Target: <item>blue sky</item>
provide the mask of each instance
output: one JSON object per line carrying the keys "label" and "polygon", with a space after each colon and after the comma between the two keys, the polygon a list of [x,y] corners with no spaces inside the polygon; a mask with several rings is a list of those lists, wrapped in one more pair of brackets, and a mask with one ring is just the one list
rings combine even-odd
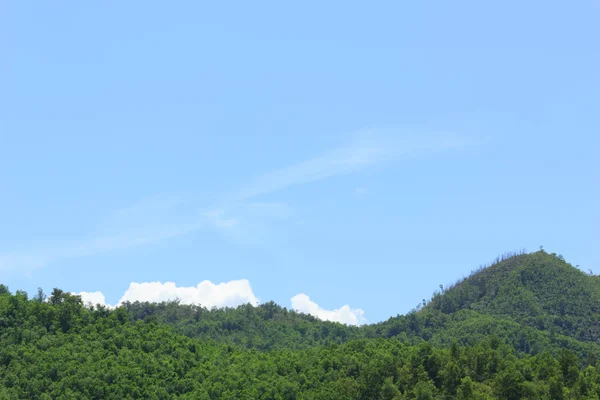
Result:
{"label": "blue sky", "polygon": [[598,1],[404,3],[310,2],[294,5],[277,2],[254,2],[223,6],[193,2],[41,2],[4,1],[0,7],[0,278],[13,290],[62,290],[101,294],[109,305],[124,299],[163,299],[173,295],[214,305],[269,301],[346,323],[375,322],[408,311],[443,284],[449,284],[500,253],[523,248],[534,251],[541,245],[586,270],[600,269],[599,240],[600,146],[600,57],[598,50],[600,7]]}

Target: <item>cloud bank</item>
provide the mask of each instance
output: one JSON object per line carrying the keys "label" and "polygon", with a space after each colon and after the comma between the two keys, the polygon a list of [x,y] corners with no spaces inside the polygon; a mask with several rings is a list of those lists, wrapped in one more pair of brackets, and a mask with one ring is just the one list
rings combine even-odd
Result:
{"label": "cloud bank", "polygon": [[208,308],[217,307],[235,307],[239,305],[249,303],[254,305],[258,305],[258,300],[254,294],[248,280],[244,279],[240,280],[234,280],[223,283],[215,284],[207,280],[201,282],[195,287],[178,287],[175,283],[171,282],[161,283],[162,282],[131,283],[128,289],[118,303],[121,304],[126,301],[133,302],[137,301],[146,302],[159,302],[179,299],[182,304],[197,304]]}
{"label": "cloud bank", "polygon": [[[120,305],[126,302],[160,302],[178,299],[183,304],[194,304],[209,308],[235,307],[249,303],[256,306],[260,303],[253,291],[248,280],[240,279],[216,284],[207,280],[200,282],[197,286],[187,287],[181,287],[172,282],[146,282],[140,283],[132,282],[116,306]],[[358,325],[366,323],[363,309],[352,309],[348,304],[337,309],[331,310],[324,309],[314,302],[303,292],[291,298],[291,307],[298,312],[312,315],[322,320],[343,323],[349,325]],[[72,294],[79,295],[87,306],[100,304],[109,307],[115,307],[106,302],[106,298],[101,291],[94,292],[72,292]]]}

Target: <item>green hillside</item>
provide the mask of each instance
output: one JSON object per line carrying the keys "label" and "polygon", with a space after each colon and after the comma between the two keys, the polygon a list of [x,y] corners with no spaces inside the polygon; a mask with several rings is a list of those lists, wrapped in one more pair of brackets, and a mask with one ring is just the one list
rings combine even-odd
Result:
{"label": "green hillside", "polygon": [[535,328],[565,335],[583,341],[599,342],[600,336],[600,281],[598,277],[587,274],[563,260],[561,256],[540,251],[530,254],[511,255],[499,260],[494,264],[475,273],[441,293],[436,294],[427,307],[445,314],[453,314],[460,310],[471,310],[484,314],[506,317]]}
{"label": "green hillside", "polygon": [[383,399],[387,400],[416,399],[600,399],[600,372],[598,334],[599,281],[597,276],[588,276],[556,256],[541,252],[506,256],[433,297],[424,307],[381,323],[357,327],[327,322],[283,308],[271,302],[255,307],[250,305],[218,310],[174,303],[127,303],[116,309],[84,306],[80,298],[55,289],[47,300],[41,291],[33,298],[20,291],[13,293],[0,284],[0,399]]}
{"label": "green hillside", "polygon": [[243,305],[236,308],[208,309],[194,305],[183,305],[174,301],[156,304],[145,302],[126,303],[122,305],[132,321],[151,321],[168,324],[177,332],[192,338],[196,338],[224,343],[244,349],[270,350],[283,349],[302,349],[319,345],[339,344],[349,340],[364,337],[363,331],[358,327],[320,320],[310,315],[302,314],[282,307],[270,301],[255,307],[249,304]]}

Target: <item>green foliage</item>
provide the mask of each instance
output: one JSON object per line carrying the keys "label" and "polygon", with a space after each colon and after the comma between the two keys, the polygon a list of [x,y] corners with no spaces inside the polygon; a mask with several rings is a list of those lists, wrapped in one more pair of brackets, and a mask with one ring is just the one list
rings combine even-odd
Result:
{"label": "green foliage", "polygon": [[321,345],[340,344],[351,339],[364,338],[359,328],[331,322],[323,321],[309,315],[301,314],[281,307],[272,302],[265,303],[255,307],[249,304],[243,305],[236,308],[210,309],[194,305],[183,305],[176,301],[159,303],[124,303],[123,307],[133,321],[141,320],[145,321],[152,320],[158,323],[166,323],[172,326],[176,331],[189,337],[222,342],[241,348],[265,350],[307,348]]}

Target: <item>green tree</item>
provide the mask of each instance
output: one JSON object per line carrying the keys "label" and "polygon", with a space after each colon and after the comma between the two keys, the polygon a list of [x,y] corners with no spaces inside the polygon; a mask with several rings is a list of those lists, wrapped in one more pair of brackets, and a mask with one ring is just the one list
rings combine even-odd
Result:
{"label": "green tree", "polygon": [[470,400],[474,399],[474,387],[473,380],[468,376],[462,379],[457,391],[457,400]]}
{"label": "green tree", "polygon": [[565,393],[564,386],[562,380],[555,376],[554,376],[549,379],[549,394],[551,399],[554,400],[562,400],[566,398]]}
{"label": "green tree", "polygon": [[436,391],[435,386],[430,380],[427,381],[419,381],[414,387],[412,391],[413,395],[416,400],[434,400]]}
{"label": "green tree", "polygon": [[451,395],[455,395],[458,387],[461,383],[462,375],[461,371],[457,364],[453,361],[449,361],[444,367],[441,372],[442,378],[443,386],[447,393]]}
{"label": "green tree", "polygon": [[381,399],[384,400],[393,400],[398,398],[402,394],[401,393],[398,388],[394,383],[392,378],[386,378],[383,385],[381,392]]}
{"label": "green tree", "polygon": [[522,386],[523,378],[520,372],[513,366],[509,366],[499,374],[496,380],[496,389],[499,398],[503,400],[517,400],[521,399],[523,390]]}

